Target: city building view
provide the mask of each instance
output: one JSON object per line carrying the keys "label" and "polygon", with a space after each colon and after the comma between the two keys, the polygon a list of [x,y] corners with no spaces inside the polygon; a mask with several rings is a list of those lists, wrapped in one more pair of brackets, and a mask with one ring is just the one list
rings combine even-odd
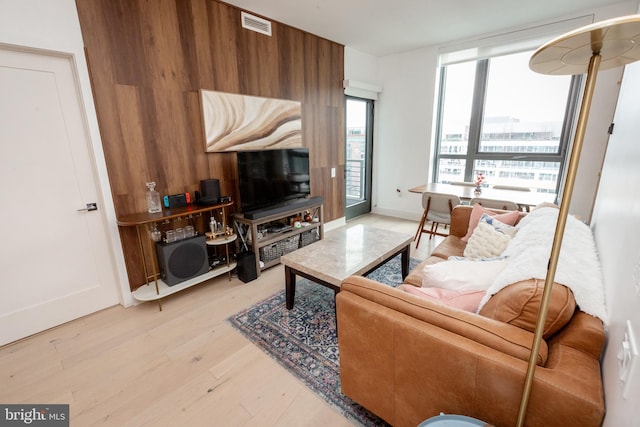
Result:
{"label": "city building view", "polygon": [[[538,192],[555,193],[561,165],[559,161],[527,160],[519,160],[518,157],[557,153],[559,145],[562,123],[558,122],[522,122],[512,117],[491,117],[484,120],[479,149],[473,168],[475,175],[481,172],[485,179],[482,186],[505,185],[525,187]],[[458,132],[454,131],[446,133],[440,143],[440,154],[464,156],[467,152],[469,132],[470,127],[466,126]],[[447,183],[464,181],[466,162],[465,158],[440,158],[437,182]],[[483,152],[492,157],[499,153],[511,159],[481,159]]]}

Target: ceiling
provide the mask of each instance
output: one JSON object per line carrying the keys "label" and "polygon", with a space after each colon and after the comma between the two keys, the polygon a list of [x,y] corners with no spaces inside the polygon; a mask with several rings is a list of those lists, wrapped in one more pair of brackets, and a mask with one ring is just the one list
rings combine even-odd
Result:
{"label": "ceiling", "polygon": [[225,0],[225,2],[269,19],[283,23],[339,43],[362,52],[378,56],[382,56],[411,50],[430,45],[438,45],[457,40],[462,40],[483,34],[503,32],[598,7],[620,3],[620,0],[445,0],[440,0]]}

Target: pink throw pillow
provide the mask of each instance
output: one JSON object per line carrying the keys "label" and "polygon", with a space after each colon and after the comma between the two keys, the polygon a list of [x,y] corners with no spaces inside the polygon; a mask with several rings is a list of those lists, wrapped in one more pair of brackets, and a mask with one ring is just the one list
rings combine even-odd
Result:
{"label": "pink throw pillow", "polygon": [[483,207],[479,204],[475,203],[470,216],[467,234],[460,240],[467,242],[470,237],[477,226],[482,215],[484,213],[495,218],[501,222],[510,226],[514,226],[520,214],[520,211],[511,211],[504,213],[497,213]]}
{"label": "pink throw pillow", "polygon": [[459,291],[434,287],[419,288],[412,285],[401,285],[400,288],[406,292],[423,299],[431,301],[437,304],[444,305],[475,313],[477,310],[481,301],[485,295],[485,291]]}

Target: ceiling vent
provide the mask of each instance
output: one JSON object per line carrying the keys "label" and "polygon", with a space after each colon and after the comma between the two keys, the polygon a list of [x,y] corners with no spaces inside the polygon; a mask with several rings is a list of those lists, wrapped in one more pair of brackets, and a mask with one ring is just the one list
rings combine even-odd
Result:
{"label": "ceiling vent", "polygon": [[241,12],[242,27],[263,34],[270,36],[272,35],[271,22],[256,16],[249,14],[245,12]]}

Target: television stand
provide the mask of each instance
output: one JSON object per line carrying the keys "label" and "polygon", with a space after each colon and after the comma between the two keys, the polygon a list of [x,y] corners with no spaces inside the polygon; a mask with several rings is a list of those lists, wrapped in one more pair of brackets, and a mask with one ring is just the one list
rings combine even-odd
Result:
{"label": "television stand", "polygon": [[285,214],[290,211],[300,209],[304,211],[312,206],[314,206],[318,203],[322,204],[324,199],[320,196],[315,196],[317,197],[295,199],[277,204],[261,209],[249,211],[243,213],[243,218],[256,220],[274,215]]}
{"label": "television stand", "polygon": [[[246,244],[249,250],[255,254],[256,264],[256,271],[258,275],[263,270],[278,264],[280,260],[280,256],[306,245],[323,238],[323,204],[324,200],[321,196],[290,201],[285,205],[270,208],[266,210],[254,211],[250,216],[245,213],[237,213],[233,215],[236,230],[241,241],[240,245]],[[291,226],[291,220],[295,217],[303,218],[306,211],[310,213],[312,221],[300,221],[302,225],[298,228]],[[270,226],[276,226],[275,231],[269,231]]]}

